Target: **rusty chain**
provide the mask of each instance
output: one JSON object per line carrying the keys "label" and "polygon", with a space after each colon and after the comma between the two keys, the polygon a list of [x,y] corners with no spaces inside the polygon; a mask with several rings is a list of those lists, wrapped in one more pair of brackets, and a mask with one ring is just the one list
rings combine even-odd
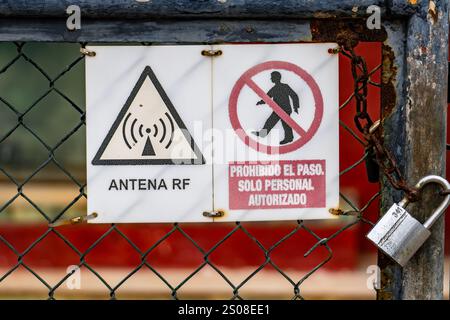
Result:
{"label": "rusty chain", "polygon": [[376,168],[376,182],[379,182],[378,172],[382,171],[393,188],[403,191],[410,202],[416,202],[419,198],[419,193],[416,188],[409,186],[396,163],[395,159],[389,150],[384,146],[382,136],[380,130],[380,121],[373,122],[368,112],[367,107],[368,83],[370,80],[370,75],[367,69],[367,65],[363,57],[356,54],[355,49],[359,42],[355,34],[343,33],[338,36],[337,41],[341,53],[351,61],[351,68],[354,81],[354,95],[356,102],[356,112],[354,118],[356,128],[363,134],[366,143],[367,159],[366,164],[368,171],[369,181],[371,172],[370,162],[374,160]]}

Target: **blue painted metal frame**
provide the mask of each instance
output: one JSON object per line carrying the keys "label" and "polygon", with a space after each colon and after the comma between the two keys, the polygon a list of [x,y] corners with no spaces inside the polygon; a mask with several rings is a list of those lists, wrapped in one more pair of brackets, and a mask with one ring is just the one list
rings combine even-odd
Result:
{"label": "blue painted metal frame", "polygon": [[68,31],[65,26],[67,2],[55,0],[34,0],[32,6],[28,0],[0,0],[0,41],[47,41],[124,42],[181,43],[256,42],[278,42],[311,41],[309,21],[313,19],[334,19],[367,17],[366,8],[374,4],[380,7],[383,19],[405,18],[411,16],[419,9],[408,0],[340,0],[336,1],[324,0],[210,0],[155,0],[147,2],[139,2],[132,0],[116,0],[112,1],[94,0],[78,0],[70,1],[70,5],[79,5],[81,9],[82,29],[75,31]]}

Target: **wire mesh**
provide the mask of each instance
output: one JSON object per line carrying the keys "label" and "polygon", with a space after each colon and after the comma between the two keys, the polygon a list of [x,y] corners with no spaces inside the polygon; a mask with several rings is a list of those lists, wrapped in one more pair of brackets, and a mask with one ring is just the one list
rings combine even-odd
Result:
{"label": "wire mesh", "polygon": [[[251,233],[251,223],[236,223],[230,226],[227,234],[207,249],[186,231],[184,225],[176,224],[170,225],[170,229],[156,241],[148,244],[148,248],[144,249],[134,243],[132,239],[122,230],[124,226],[112,224],[86,248],[79,248],[58,228],[48,227],[24,249],[18,248],[0,233],[0,243],[4,245],[2,250],[8,250],[17,257],[17,263],[0,275],[0,289],[3,282],[20,268],[24,268],[44,286],[48,292],[48,298],[53,299],[63,284],[74,274],[75,270],[64,275],[55,282],[50,282],[40,275],[38,270],[27,262],[26,257],[38,244],[51,235],[55,236],[65,243],[66,250],[71,250],[77,257],[79,267],[92,273],[103,285],[110,298],[115,300],[117,292],[139,271],[143,269],[150,270],[166,287],[171,298],[179,299],[179,290],[189,285],[192,278],[206,267],[210,267],[226,282],[230,290],[229,299],[241,299],[245,298],[241,293],[246,284],[262,270],[268,267],[272,268],[288,282],[292,289],[290,294],[292,299],[303,299],[302,286],[304,282],[333,258],[332,244],[339,239],[341,234],[358,224],[373,224],[364,216],[370,206],[378,200],[380,192],[376,191],[360,208],[348,195],[341,193],[342,207],[349,207],[339,214],[350,217],[338,230],[326,236],[319,236],[307,222],[297,220],[289,232],[268,246]],[[9,121],[10,127],[5,126],[0,137],[0,146],[18,130],[23,129],[34,139],[45,152],[46,158],[33,170],[24,175],[22,179],[17,179],[4,162],[0,161],[0,172],[4,175],[3,180],[14,185],[16,192],[0,205],[0,216],[9,214],[7,209],[18,199],[24,200],[49,224],[65,217],[72,207],[87,197],[85,180],[67,168],[65,164],[59,160],[58,151],[73,136],[85,128],[85,108],[56,86],[62,78],[84,63],[85,56],[79,53],[61,70],[52,74],[46,70],[46,66],[25,51],[29,43],[9,43],[17,52],[5,65],[0,66],[0,80],[8,81],[8,71],[19,63],[26,63],[28,68],[38,72],[47,86],[26,108],[20,108],[0,94],[1,108],[6,108],[14,115]],[[183,240],[191,243],[202,257],[202,262],[180,281],[175,282],[166,278],[149,257],[153,251],[174,234],[178,234]],[[94,266],[89,263],[88,258],[92,251],[113,234],[125,240],[138,255],[139,263],[117,283],[110,283]],[[238,281],[232,279],[211,259],[211,255],[229,239],[239,233],[248,238],[261,252],[264,261],[242,279]],[[31,180],[49,165],[55,165],[60,174],[66,177],[77,191],[73,198],[60,210],[44,209],[26,193],[25,187]],[[50,143],[26,121],[29,114],[40,108],[40,104],[49,94],[54,94],[64,101],[67,108],[72,108],[78,120],[68,131],[60,136],[54,144]],[[295,278],[278,265],[272,255],[282,244],[289,241],[299,241],[292,238],[302,231],[314,239],[314,245],[306,252],[292,252],[292,255],[302,255],[306,258],[320,246],[328,252],[319,263],[310,269],[299,278]],[[361,146],[361,157],[340,172],[340,176],[344,176],[356,168],[363,165],[367,155],[364,151],[365,142],[361,136],[347,123],[340,119],[340,127],[351,135]],[[340,112],[349,109],[354,99],[353,93],[340,105]],[[377,65],[368,75],[372,76],[380,71],[381,65]],[[369,85],[375,87],[381,85],[370,79]],[[58,255],[57,251],[48,253]],[[27,95],[26,89],[22,94]]]}

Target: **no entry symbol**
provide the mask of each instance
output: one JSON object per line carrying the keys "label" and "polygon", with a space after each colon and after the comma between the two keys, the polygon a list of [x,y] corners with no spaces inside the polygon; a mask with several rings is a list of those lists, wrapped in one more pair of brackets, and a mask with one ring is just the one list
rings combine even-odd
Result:
{"label": "no entry symbol", "polygon": [[[232,89],[229,101],[229,115],[231,123],[236,133],[243,142],[255,150],[269,154],[282,154],[291,152],[300,148],[313,138],[319,127],[323,116],[323,98],[319,87],[311,75],[297,65],[288,62],[280,61],[269,61],[257,65],[246,71],[238,80]],[[302,79],[308,86],[312,93],[314,100],[314,106],[302,106],[302,108],[314,108],[314,116],[311,125],[307,128],[302,128],[290,115],[286,110],[286,106],[282,106],[269,96],[252,78],[256,75],[267,70],[278,71],[287,71],[292,72]],[[244,129],[238,116],[237,108],[238,98],[245,86],[248,86],[256,95],[260,97],[261,101],[266,104],[271,108],[277,122],[278,118],[284,122],[285,130],[290,128],[298,134],[298,138],[287,144],[274,146],[272,145],[266,145],[258,141],[253,137],[248,135]],[[284,142],[288,141],[285,136]]]}

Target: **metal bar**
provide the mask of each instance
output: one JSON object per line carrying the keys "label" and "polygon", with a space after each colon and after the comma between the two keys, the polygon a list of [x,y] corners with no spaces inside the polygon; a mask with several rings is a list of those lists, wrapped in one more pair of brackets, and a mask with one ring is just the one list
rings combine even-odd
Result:
{"label": "metal bar", "polygon": [[41,41],[64,42],[125,42],[129,44],[133,42],[147,42],[155,44],[192,44],[238,42],[266,42],[270,43],[311,41],[324,42],[335,42],[338,34],[343,31],[357,33],[360,41],[384,41],[386,37],[385,29],[375,30],[366,29],[365,19],[314,19],[308,20],[302,19],[285,21],[267,20],[228,20],[224,19],[194,20],[162,20],[155,21],[133,20],[118,21],[114,20],[83,20],[80,31],[67,31],[65,20],[61,19],[22,19],[0,19],[0,41]]}
{"label": "metal bar", "polygon": [[[426,2],[415,15],[411,17],[407,24],[406,43],[406,51],[403,61],[399,61],[397,68],[403,63],[406,67],[406,77],[402,80],[406,85],[404,94],[401,87],[397,87],[397,101],[393,111],[384,107],[383,112],[391,116],[385,123],[385,143],[394,151],[399,163],[406,175],[407,180],[412,185],[424,176],[430,174],[445,175],[445,159],[447,71],[448,40],[448,5],[446,0],[436,1]],[[444,230],[443,218],[431,228],[432,234],[425,244],[402,270],[381,255],[379,261],[382,272],[382,287],[378,295],[378,299],[443,299],[444,250],[443,252]],[[409,206],[408,211],[420,221],[424,222],[433,209],[442,201],[437,188],[431,187],[423,192],[420,201]],[[385,184],[383,191],[384,195],[383,212],[387,209],[389,203],[399,198],[390,199],[388,195],[391,191]],[[406,97],[406,101],[400,101],[400,93]],[[389,73],[384,69],[383,77]],[[394,44],[395,38],[388,41]],[[397,48],[396,53],[402,52]]]}
{"label": "metal bar", "polygon": [[381,9],[382,14],[407,16],[412,14],[416,10],[418,1],[392,0],[388,1],[382,0],[341,0],[337,1],[321,0],[263,0],[255,1],[233,0],[165,0],[142,2],[131,0],[117,0],[113,1],[95,0],[74,0],[69,2],[54,0],[34,0],[32,4],[25,0],[7,0],[0,2],[0,17],[65,17],[67,5],[78,5],[84,18],[152,19],[177,18],[263,18],[267,19],[292,18],[326,18],[366,16],[366,8],[371,5],[378,5]]}

